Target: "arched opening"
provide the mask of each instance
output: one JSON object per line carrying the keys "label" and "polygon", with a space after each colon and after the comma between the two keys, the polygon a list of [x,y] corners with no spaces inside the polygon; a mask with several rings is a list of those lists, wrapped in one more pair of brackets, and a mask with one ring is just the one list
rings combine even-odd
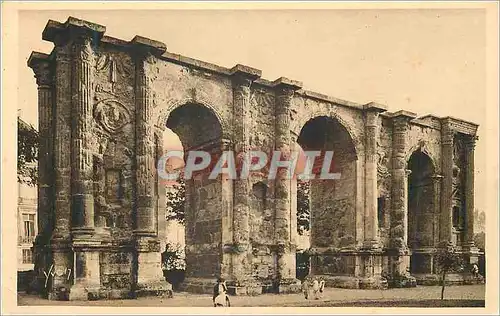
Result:
{"label": "arched opening", "polygon": [[[354,143],[347,129],[336,119],[324,116],[320,116],[309,120],[303,127],[299,135],[297,142],[304,151],[321,151],[321,156],[315,159],[314,170],[315,178],[310,180],[308,184],[309,189],[310,227],[310,247],[319,250],[349,248],[355,246],[356,218],[356,162],[357,158]],[[355,257],[335,254],[322,254],[311,258],[311,272],[315,274],[338,275],[353,275],[355,267]],[[321,171],[339,174],[341,178],[329,179],[319,179]],[[327,151],[333,151],[333,155],[329,169],[323,169]]]}
{"label": "arched opening", "polygon": [[426,254],[426,248],[434,246],[434,202],[434,191],[433,176],[435,172],[432,161],[428,155],[420,151],[415,151],[410,157],[408,164],[408,168],[411,172],[408,179],[408,244],[412,252],[410,263],[410,272],[415,274],[428,273],[432,273],[429,268],[432,266],[430,262],[431,257]]}
{"label": "arched opening", "polygon": [[222,128],[218,118],[213,111],[201,105],[189,103],[177,108],[170,113],[166,122],[166,127],[162,135],[164,153],[170,150],[184,151],[184,159],[170,158],[166,164],[166,171],[180,171],[180,179],[176,181],[167,181],[159,178],[159,188],[165,188],[165,206],[167,210],[166,218],[172,220],[167,225],[166,232],[167,240],[175,241],[166,251],[176,251],[185,256],[185,278],[213,278],[221,273],[221,254],[218,246],[222,240],[222,219],[223,207],[221,199],[214,198],[221,195],[222,189],[220,177],[209,179],[211,169],[207,167],[203,171],[195,173],[188,179],[184,179],[184,168],[189,152],[194,150],[208,152],[213,160],[219,159],[222,147]]}

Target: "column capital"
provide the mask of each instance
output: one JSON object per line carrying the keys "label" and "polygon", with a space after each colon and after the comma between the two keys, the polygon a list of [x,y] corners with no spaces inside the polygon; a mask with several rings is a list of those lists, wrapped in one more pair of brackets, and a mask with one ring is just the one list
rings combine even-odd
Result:
{"label": "column capital", "polygon": [[144,58],[150,55],[157,56],[161,55],[167,51],[167,45],[162,42],[150,39],[142,36],[136,35],[130,42],[136,54],[137,55]]}
{"label": "column capital", "polygon": [[285,92],[293,92],[301,89],[303,85],[302,82],[289,79],[285,77],[281,77],[277,79],[272,83],[272,84],[274,88],[278,89],[278,91]]}
{"label": "column capital", "polygon": [[35,74],[36,82],[39,87],[47,87],[53,84],[53,77],[54,73],[53,72],[52,61],[49,55],[42,53],[36,52],[32,52],[29,58],[27,63],[30,68],[32,68]]}
{"label": "column capital", "polygon": [[392,114],[391,117],[394,124],[400,125],[404,124],[405,125],[411,120],[416,118],[417,116],[415,113],[403,110],[401,110]]}
{"label": "column capital", "polygon": [[73,17],[69,17],[65,23],[58,22],[53,20],[49,20],[42,34],[42,39],[57,44],[68,39],[81,36],[81,35],[95,39],[100,40],[106,31],[106,27],[95,23],[79,19]]}
{"label": "column capital", "polygon": [[230,71],[230,75],[234,85],[239,86],[248,86],[254,81],[261,77],[262,71],[258,69],[249,66],[238,64],[232,67]]}
{"label": "column capital", "polygon": [[387,106],[383,104],[381,104],[374,102],[370,102],[368,103],[363,105],[363,110],[366,112],[372,112],[379,113],[386,112],[387,110]]}
{"label": "column capital", "polygon": [[95,53],[94,48],[96,45],[95,40],[91,34],[85,33],[79,33],[74,36],[71,48],[74,60],[76,60],[89,63],[93,63],[95,60]]}

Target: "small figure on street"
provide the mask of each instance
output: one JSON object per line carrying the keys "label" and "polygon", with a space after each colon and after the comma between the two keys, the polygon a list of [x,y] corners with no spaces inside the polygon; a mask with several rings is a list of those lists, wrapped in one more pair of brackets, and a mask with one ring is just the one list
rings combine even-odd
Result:
{"label": "small figure on street", "polygon": [[302,283],[302,291],[306,300],[309,298],[309,283],[307,279],[303,279],[305,280]]}
{"label": "small figure on street", "polygon": [[217,281],[216,285],[214,286],[213,299],[214,307],[224,307],[224,306],[228,307],[230,306],[230,302],[229,298],[227,294],[227,287],[223,278],[218,278]]}
{"label": "small figure on street", "polygon": [[322,299],[323,296],[325,284],[325,281],[321,279],[321,281],[319,283],[319,297],[321,297]]}
{"label": "small figure on street", "polygon": [[477,264],[473,264],[471,269],[471,273],[474,279],[477,279],[479,276],[479,268]]}
{"label": "small figure on street", "polygon": [[312,286],[313,296],[314,299],[317,300],[319,299],[319,293],[320,287],[319,283],[317,279],[316,278],[313,282]]}

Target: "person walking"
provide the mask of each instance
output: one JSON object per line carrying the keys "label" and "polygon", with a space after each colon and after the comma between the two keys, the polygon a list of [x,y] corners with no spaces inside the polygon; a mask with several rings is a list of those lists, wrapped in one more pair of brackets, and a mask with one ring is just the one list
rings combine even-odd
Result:
{"label": "person walking", "polygon": [[302,291],[306,300],[308,300],[309,296],[310,296],[309,293],[310,289],[309,288],[309,282],[306,277],[302,283]]}
{"label": "person walking", "polygon": [[216,285],[214,286],[213,297],[213,301],[214,307],[223,306],[229,307],[230,306],[230,302],[229,298],[227,294],[227,287],[223,278],[218,278],[217,281]]}

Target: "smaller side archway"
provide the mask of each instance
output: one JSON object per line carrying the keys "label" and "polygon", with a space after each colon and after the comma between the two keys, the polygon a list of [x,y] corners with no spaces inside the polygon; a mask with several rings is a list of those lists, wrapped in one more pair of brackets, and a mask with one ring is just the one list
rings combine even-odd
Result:
{"label": "smaller side archway", "polygon": [[417,274],[432,273],[432,257],[428,255],[430,249],[434,246],[435,234],[437,234],[435,217],[436,203],[436,193],[434,182],[435,166],[431,158],[424,151],[416,150],[410,156],[408,162],[408,169],[410,173],[408,180],[408,245],[412,252],[410,263],[410,273]]}

